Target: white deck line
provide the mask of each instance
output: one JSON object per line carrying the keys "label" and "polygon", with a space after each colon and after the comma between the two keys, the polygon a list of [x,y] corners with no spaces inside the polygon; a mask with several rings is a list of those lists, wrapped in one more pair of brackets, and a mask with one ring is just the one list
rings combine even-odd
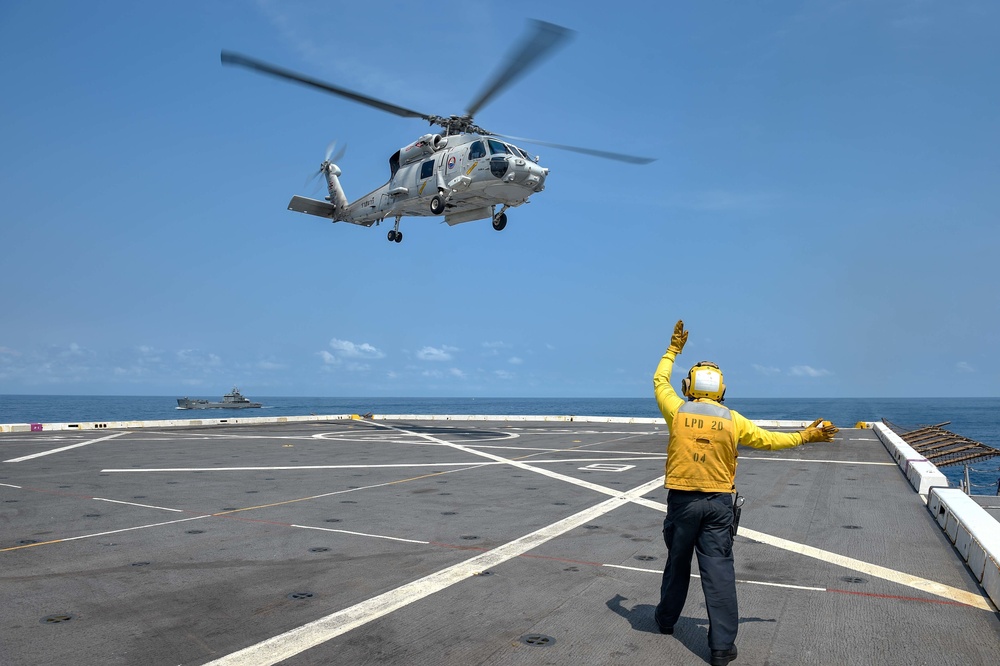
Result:
{"label": "white deck line", "polygon": [[269,666],[280,662],[451,586],[483,571],[514,558],[615,509],[660,486],[662,479],[656,479],[623,494],[605,500],[594,506],[484,553],[317,620],[210,662],[205,666]]}
{"label": "white deck line", "polygon": [[[184,419],[138,421],[83,421],[68,423],[46,423],[36,424],[24,423],[0,424],[0,433],[31,433],[33,424],[41,426],[43,432],[58,431],[89,431],[93,430],[189,427],[198,427],[222,425],[258,425],[336,421],[363,419],[357,414],[340,414],[336,415],[321,415]],[[578,416],[574,415],[424,415],[420,414],[390,415],[373,415],[363,420],[458,421],[536,422],[646,424],[666,427],[663,418]],[[760,427],[803,428],[809,425],[810,421],[784,420],[752,420]]]}
{"label": "white deck line", "polygon": [[[648,424],[666,426],[662,418],[599,417],[570,415],[556,416],[468,415],[378,415],[363,419],[359,415],[343,414],[339,415],[323,415],[146,421],[57,423],[41,424],[43,431],[74,430],[159,428],[248,424],[259,425],[302,422],[325,422],[333,420],[394,421],[472,421]],[[929,581],[881,567],[760,533],[749,534],[750,530],[744,530],[748,537],[775,546],[890,580],[977,607],[991,610],[988,598],[1000,596],[1000,574],[993,575],[990,567],[986,567],[991,579],[982,581],[991,592],[987,599]],[[927,493],[938,484],[946,488],[947,482],[933,464],[916,454],[907,456],[908,445],[895,441],[898,437],[881,424],[872,422],[865,425],[872,428],[907,476],[917,492],[927,501]],[[14,463],[53,454],[110,439],[126,433],[117,433],[108,436],[2,462]],[[802,428],[809,425],[809,421],[775,420],[752,420],[758,426],[773,428]],[[32,424],[0,424],[0,432],[32,432]],[[456,447],[509,465],[513,462],[498,456],[493,456],[461,446]],[[995,565],[1000,561],[1000,552],[986,552],[984,557]],[[579,485],[610,494],[610,489],[573,480]],[[975,517],[965,518],[960,507],[954,518],[960,522],[974,521]],[[631,501],[654,508],[657,503],[638,497]],[[531,470],[566,480],[572,478],[536,468]],[[430,441],[442,441],[431,437],[423,436]]]}
{"label": "white deck line", "polygon": [[65,451],[112,439],[127,433],[119,432],[108,436],[58,448],[3,461],[5,463],[17,463]]}

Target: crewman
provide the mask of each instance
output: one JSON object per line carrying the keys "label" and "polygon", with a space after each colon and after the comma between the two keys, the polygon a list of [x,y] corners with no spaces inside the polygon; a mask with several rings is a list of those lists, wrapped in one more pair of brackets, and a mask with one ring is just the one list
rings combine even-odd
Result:
{"label": "crewman", "polygon": [[660,632],[671,635],[684,606],[688,590],[693,552],[697,552],[709,623],[708,638],[712,666],[725,666],[738,657],[735,642],[738,626],[738,613],[733,554],[735,477],[737,462],[737,444],[771,450],[790,448],[809,442],[830,442],[838,431],[830,422],[818,419],[802,431],[789,433],[769,431],[758,427],[737,412],[722,405],[726,389],[721,371],[715,363],[703,361],[693,366],[682,383],[682,393],[688,398],[687,402],[676,394],[669,380],[676,356],[681,353],[688,337],[682,321],[677,321],[667,350],[660,360],[653,378],[656,401],[669,429],[665,483],[668,511],[664,521],[663,534],[668,553],[662,580],[660,598],[654,617]]}

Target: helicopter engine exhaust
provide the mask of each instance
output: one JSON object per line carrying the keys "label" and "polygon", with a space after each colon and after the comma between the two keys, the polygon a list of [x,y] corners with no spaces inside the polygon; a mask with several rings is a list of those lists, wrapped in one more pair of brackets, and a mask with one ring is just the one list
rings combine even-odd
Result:
{"label": "helicopter engine exhaust", "polygon": [[399,150],[399,164],[408,164],[416,160],[432,154],[446,147],[448,143],[448,139],[438,134],[425,134],[416,141]]}

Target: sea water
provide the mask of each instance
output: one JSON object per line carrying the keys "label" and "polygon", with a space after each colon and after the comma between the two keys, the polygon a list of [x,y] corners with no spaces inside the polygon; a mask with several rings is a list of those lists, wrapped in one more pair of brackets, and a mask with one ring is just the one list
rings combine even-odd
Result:
{"label": "sea water", "polygon": [[[192,418],[191,414],[208,415],[212,418],[238,415],[271,416],[364,414],[530,415],[597,416],[656,418],[661,416],[652,398],[371,398],[279,397],[248,396],[252,401],[264,403],[262,409],[240,410],[213,409],[206,413],[178,409],[176,397],[154,396],[86,396],[0,395],[0,423],[61,423]],[[838,426],[849,427],[860,421],[888,421],[906,429],[948,422],[946,429],[1000,450],[1000,398],[758,399],[730,398],[725,404],[751,419],[798,420],[828,419]],[[974,463],[970,468],[971,494],[992,495],[997,493],[1000,462],[1000,457]],[[941,467],[952,487],[958,487],[964,472],[962,465]]]}

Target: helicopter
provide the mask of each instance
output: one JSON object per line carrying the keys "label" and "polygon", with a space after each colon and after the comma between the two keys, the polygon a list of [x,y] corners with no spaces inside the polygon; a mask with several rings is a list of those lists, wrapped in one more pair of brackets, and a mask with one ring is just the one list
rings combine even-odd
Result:
{"label": "helicopter", "polygon": [[336,164],[344,150],[332,157],[333,143],[328,147],[326,156],[315,175],[325,177],[328,193],[325,201],[294,195],[287,210],[368,227],[393,217],[396,223],[386,236],[390,242],[401,243],[400,220],[404,217],[443,216],[448,226],[490,218],[494,229],[501,232],[507,224],[506,211],[528,202],[530,195],[543,191],[549,169],[511,141],[520,141],[633,164],[649,164],[653,159],[588,148],[508,136],[488,131],[474,123],[473,116],[497,95],[571,36],[572,30],[547,22],[537,20],[529,21],[529,31],[463,115],[438,116],[419,112],[229,51],[221,51],[221,64],[237,66],[315,88],[402,117],[421,118],[442,131],[427,133],[393,153],[389,159],[390,175],[388,182],[350,203],[339,180],[343,172]]}

